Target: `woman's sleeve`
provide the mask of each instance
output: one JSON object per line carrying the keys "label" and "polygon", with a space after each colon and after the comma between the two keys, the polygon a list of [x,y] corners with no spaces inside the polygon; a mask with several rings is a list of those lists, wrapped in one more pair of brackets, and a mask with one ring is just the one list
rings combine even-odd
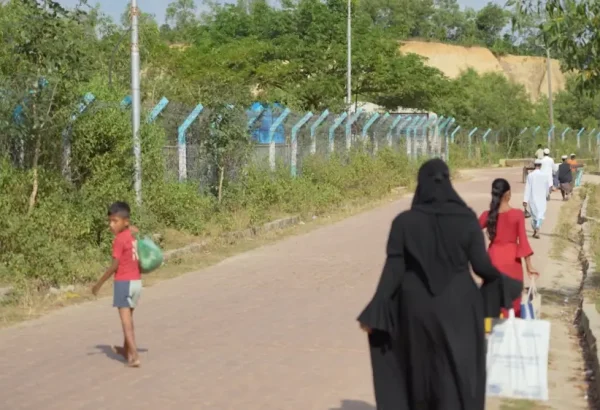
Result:
{"label": "woman's sleeve", "polygon": [[481,229],[482,229],[486,228],[487,224],[487,221],[489,213],[490,212],[486,211],[482,213],[479,218],[479,225]]}
{"label": "woman's sleeve", "polygon": [[397,217],[392,224],[387,245],[387,256],[377,288],[371,301],[359,316],[358,321],[362,324],[372,329],[380,330],[391,333],[397,324],[396,312],[397,312],[397,302],[394,298],[402,282],[405,270],[403,228],[400,220]]}
{"label": "woman's sleeve", "polygon": [[483,284],[480,289],[483,298],[484,306],[484,313],[486,317],[499,317],[501,308],[511,308],[512,302],[520,296],[522,291],[522,282],[513,279],[503,274],[494,267],[485,248],[485,242],[482,231],[474,224],[470,230],[470,237],[468,249],[468,257],[475,274],[483,279]]}
{"label": "woman's sleeve", "polygon": [[528,240],[527,234],[525,228],[525,218],[523,213],[519,211],[518,222],[518,239],[517,258],[524,258],[533,255],[533,251]]}

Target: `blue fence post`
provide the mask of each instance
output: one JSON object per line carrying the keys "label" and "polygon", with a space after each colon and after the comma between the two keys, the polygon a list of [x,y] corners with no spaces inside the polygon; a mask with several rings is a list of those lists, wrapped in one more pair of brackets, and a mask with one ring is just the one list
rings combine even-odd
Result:
{"label": "blue fence post", "polygon": [[442,124],[444,124],[446,120],[445,116],[442,115],[437,118],[433,132],[433,136],[434,148],[432,148],[432,152],[435,152],[437,155],[438,140],[440,141],[439,145],[440,149],[440,157],[441,155],[441,145],[440,130],[442,126]]}
{"label": "blue fence post", "polygon": [[[363,143],[368,137],[368,132],[372,125],[378,120],[381,115],[380,114],[376,112],[369,119],[365,124],[362,129],[361,136]],[[378,142],[376,138],[374,140],[374,151],[376,152],[378,148]]]}
{"label": "blue fence post", "polygon": [[561,142],[564,142],[565,140],[565,136],[567,132],[571,130],[570,127],[567,127],[561,134]]}
{"label": "blue fence post", "polygon": [[555,127],[553,124],[548,131],[547,136],[547,147],[550,148],[552,144],[552,140],[553,132],[555,128]]}
{"label": "blue fence post", "polygon": [[381,115],[380,114],[376,112],[369,119],[365,124],[362,129],[362,138],[365,139],[368,137],[368,132],[372,125],[378,120]]}
{"label": "blue fence post", "polygon": [[276,154],[275,133],[278,127],[282,125],[291,112],[289,108],[285,108],[284,110],[275,121],[274,121],[269,130],[269,161],[271,170],[274,171],[276,167]]}
{"label": "blue fence post", "polygon": [[429,150],[428,137],[429,131],[428,133],[429,128],[435,125],[437,125],[437,117],[433,117],[431,118],[427,118],[425,122],[423,124],[422,133],[423,141],[422,148],[424,152],[424,155],[428,155]]}
{"label": "blue fence post", "polygon": [[468,158],[471,159],[472,157],[472,137],[474,134],[478,129],[478,127],[474,127],[469,133],[468,136]]}
{"label": "blue fence post", "polygon": [[413,145],[414,145],[412,133],[411,133],[415,128],[420,121],[420,117],[416,116],[413,120],[409,122],[407,129],[407,148],[406,146],[407,154],[408,158],[412,158]]}
{"label": "blue fence post", "polygon": [[528,129],[528,127],[526,127],[522,129],[518,136],[519,139]]}
{"label": "blue fence post", "polygon": [[391,114],[389,112],[385,112],[381,117],[378,124],[378,128],[384,125],[387,120],[391,117]]}
{"label": "blue fence post", "polygon": [[187,180],[187,157],[186,134],[187,130],[199,115],[200,115],[204,108],[202,104],[198,104],[192,112],[188,116],[185,120],[178,128],[178,146],[179,168],[179,181],[181,182]]}
{"label": "blue fence post", "polygon": [[329,111],[330,110],[326,109],[315,122],[311,125],[310,129],[311,147],[310,151],[312,155],[316,154],[316,131],[319,126],[324,122],[329,115]]}
{"label": "blue fence post", "polygon": [[413,128],[413,146],[411,152],[412,158],[417,160],[418,156],[418,152],[417,135],[417,131],[427,122],[428,118],[426,117],[417,117],[417,121]]}
{"label": "blue fence post", "polygon": [[291,140],[292,147],[291,148],[291,176],[296,178],[297,174],[297,164],[298,150],[297,135],[301,127],[303,126],[312,118],[313,114],[312,112],[309,112],[292,127]]}
{"label": "blue fence post", "polygon": [[461,128],[461,127],[459,124],[453,131],[451,134],[451,143],[454,144],[455,142],[455,136]]}
{"label": "blue fence post", "polygon": [[596,128],[593,128],[588,134],[588,150],[591,154],[592,150],[592,135],[596,130]]}
{"label": "blue fence post", "polygon": [[454,122],[454,118],[450,117],[448,117],[444,122],[440,128],[440,135],[443,136],[444,146],[444,151],[440,153],[445,161],[449,161],[449,151],[448,147],[449,141],[449,136],[448,132],[450,125]]}
{"label": "blue fence post", "polygon": [[486,131],[482,137],[483,142],[487,144],[487,137],[492,130],[491,128],[487,128],[489,129]]}
{"label": "blue fence post", "polygon": [[249,117],[247,124],[247,128],[250,130],[253,127],[257,120],[261,117],[264,112],[264,107],[260,107],[258,110],[250,112],[256,114],[254,115],[249,115],[250,119]]}
{"label": "blue fence post", "polygon": [[538,125],[533,131],[532,135],[535,137],[536,133],[541,129],[541,126]]}
{"label": "blue fence post", "polygon": [[[405,129],[412,119],[412,116],[408,116],[405,120],[401,121],[395,128],[395,133],[398,140],[399,141],[400,141],[401,135],[402,130]],[[388,139],[388,144],[391,148],[393,143],[392,139]]]}
{"label": "blue fence post", "polygon": [[361,106],[354,114],[349,117],[346,123],[345,135],[346,139],[346,148],[348,151],[351,149],[352,143],[352,126],[358,119],[362,114],[363,110]]}
{"label": "blue fence post", "polygon": [[88,92],[84,95],[83,100],[77,107],[76,112],[71,116],[67,127],[63,130],[62,135],[62,174],[65,179],[70,182],[71,180],[71,169],[70,167],[72,142],[71,139],[72,127],[77,118],[93,103],[96,98],[93,94]]}
{"label": "blue fence post", "polygon": [[[382,126],[388,119],[391,116],[389,112],[385,112],[381,117],[378,124],[378,128]],[[375,132],[376,134],[376,131]]]}
{"label": "blue fence post", "polygon": [[120,104],[120,108],[123,109],[123,110],[128,108],[132,103],[132,98],[129,94],[128,96],[124,97]]}
{"label": "blue fence post", "polygon": [[165,108],[168,105],[169,101],[166,97],[162,97],[162,98],[150,113],[147,119],[148,124],[149,123],[153,123],[160,114]]}
{"label": "blue fence post", "polygon": [[401,115],[397,115],[392,122],[390,126],[386,135],[386,139],[388,146],[392,146],[393,138],[393,132],[396,128],[399,123],[402,119]]}
{"label": "blue fence post", "polygon": [[335,149],[335,141],[334,143],[336,129],[341,125],[348,115],[348,113],[344,112],[337,118],[329,129],[329,153],[333,153]]}
{"label": "blue fence post", "polygon": [[577,136],[577,149],[580,149],[581,147],[581,136],[582,134],[585,130],[585,128],[582,128],[578,131]]}

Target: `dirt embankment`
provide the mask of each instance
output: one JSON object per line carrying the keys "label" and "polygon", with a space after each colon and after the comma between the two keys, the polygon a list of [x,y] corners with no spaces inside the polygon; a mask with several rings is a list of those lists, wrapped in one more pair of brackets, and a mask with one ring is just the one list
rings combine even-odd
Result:
{"label": "dirt embankment", "polygon": [[[542,57],[520,56],[508,55],[497,57],[489,49],[481,47],[465,47],[433,42],[413,41],[404,41],[401,46],[402,53],[414,53],[427,58],[427,64],[439,69],[450,78],[456,78],[461,72],[471,68],[481,74],[491,72],[500,73],[512,81],[523,85],[533,100],[537,100],[540,95],[548,96],[547,69],[546,59]],[[552,59],[550,72],[552,85],[554,93],[564,89],[566,84],[565,74],[561,72],[559,61]]]}

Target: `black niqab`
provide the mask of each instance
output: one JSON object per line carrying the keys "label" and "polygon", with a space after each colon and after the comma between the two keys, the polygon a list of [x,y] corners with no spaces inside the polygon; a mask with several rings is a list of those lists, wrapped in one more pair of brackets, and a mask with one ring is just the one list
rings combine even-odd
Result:
{"label": "black niqab", "polygon": [[[460,242],[456,240],[457,231],[448,227],[444,220],[448,216],[465,218],[465,223],[473,220],[475,214],[466,204],[452,186],[448,166],[440,159],[434,159],[425,163],[421,168],[418,175],[418,185],[412,203],[412,210],[426,215],[427,226],[423,226],[423,233],[419,243],[407,239],[406,246],[412,256],[417,260],[426,276],[428,287],[432,294],[437,294],[442,291],[454,275],[450,274],[460,271],[464,263],[461,257],[463,253]],[[456,226],[456,219],[452,217],[454,226]],[[427,246],[422,246],[424,240]]]}

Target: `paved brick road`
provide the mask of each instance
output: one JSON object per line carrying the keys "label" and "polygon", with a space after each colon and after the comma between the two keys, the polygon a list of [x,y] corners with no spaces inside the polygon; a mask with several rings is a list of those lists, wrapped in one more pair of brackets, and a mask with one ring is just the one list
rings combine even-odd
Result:
{"label": "paved brick road", "polygon": [[[320,410],[374,410],[369,364],[364,338],[354,319],[371,295],[379,275],[389,225],[395,214],[409,205],[408,198],[333,225],[231,258],[213,267],[170,280],[145,290],[136,319],[138,342],[142,350],[143,368],[127,369],[108,353],[108,345],[122,341],[118,319],[108,299],[67,308],[40,319],[0,331],[0,408],[41,410],[104,409],[116,410],[153,409]],[[476,179],[457,185],[465,200],[479,212],[488,205],[491,179],[498,176],[509,177],[515,192],[514,204],[520,204],[523,185],[519,182],[520,170],[482,170],[475,173]],[[552,201],[549,221],[544,228],[550,231],[559,203]]]}

